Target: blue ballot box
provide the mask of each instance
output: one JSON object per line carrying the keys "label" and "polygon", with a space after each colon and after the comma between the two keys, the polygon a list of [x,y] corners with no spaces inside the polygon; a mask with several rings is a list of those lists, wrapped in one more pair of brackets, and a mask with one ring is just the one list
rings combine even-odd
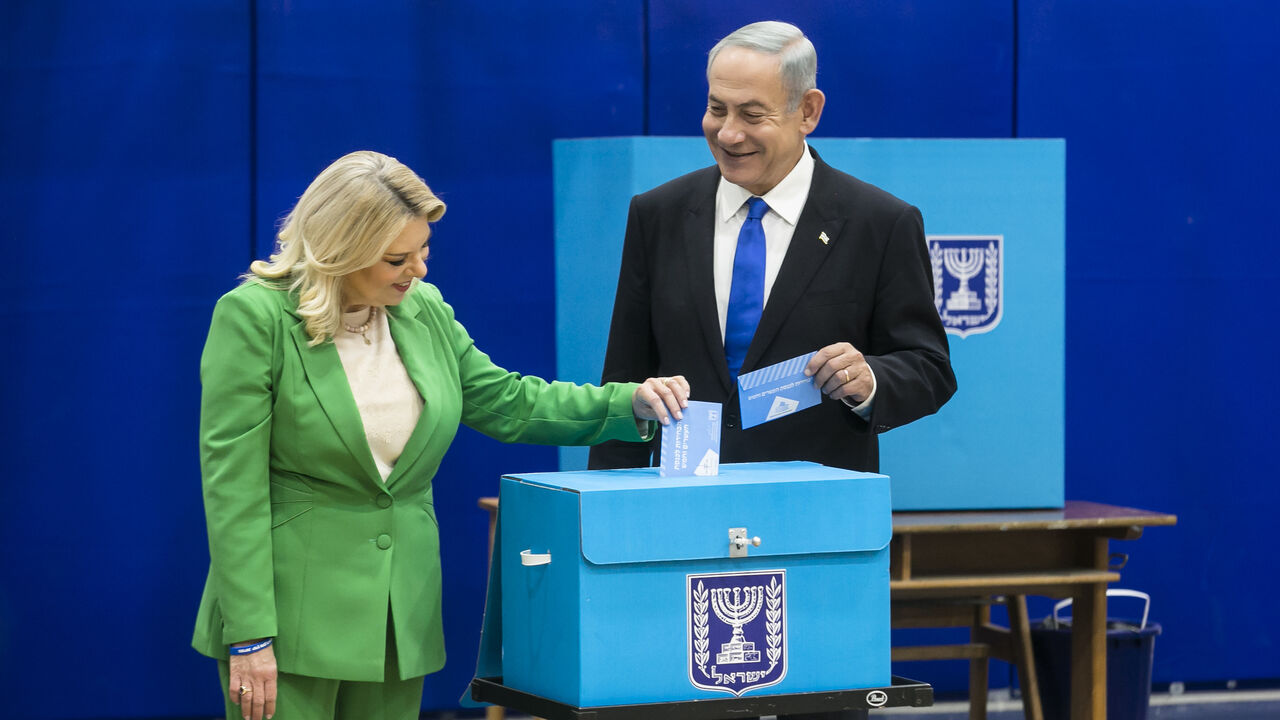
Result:
{"label": "blue ballot box", "polygon": [[510,475],[502,479],[499,518],[479,672],[501,675],[507,687],[578,707],[725,698],[747,694],[782,694],[889,686],[890,674],[888,546],[892,535],[889,478],[802,462],[721,465],[719,476],[660,477],[657,468]]}

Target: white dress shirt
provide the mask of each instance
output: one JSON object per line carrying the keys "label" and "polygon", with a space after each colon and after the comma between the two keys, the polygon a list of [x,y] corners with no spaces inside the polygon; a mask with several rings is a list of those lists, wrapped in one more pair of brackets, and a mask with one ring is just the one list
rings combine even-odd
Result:
{"label": "white dress shirt", "polygon": [[[815,164],[806,145],[801,159],[786,177],[762,197],[770,208],[760,221],[765,235],[766,253],[764,299],[766,305],[809,193]],[[747,216],[747,202],[753,195],[747,190],[722,178],[716,192],[716,219],[714,241],[714,276],[716,300],[722,341],[724,337],[735,253],[739,234]]]}
{"label": "white dress shirt", "polygon": [[[764,301],[766,307],[775,281],[809,194],[815,165],[806,142],[801,157],[793,169],[773,188],[762,196],[769,208],[761,220],[766,246]],[[715,227],[713,251],[713,275],[722,342],[724,338],[737,241],[748,211],[746,203],[754,195],[748,190],[730,182],[722,176],[716,192]],[[872,372],[872,392],[862,403],[855,406],[846,401],[863,419],[869,417],[876,386],[875,376]]]}

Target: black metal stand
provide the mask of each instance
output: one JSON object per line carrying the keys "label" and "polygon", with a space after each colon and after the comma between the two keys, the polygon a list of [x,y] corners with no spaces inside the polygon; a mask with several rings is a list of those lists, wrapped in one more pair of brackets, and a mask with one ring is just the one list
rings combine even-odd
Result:
{"label": "black metal stand", "polygon": [[828,712],[846,710],[865,710],[886,707],[925,707],[933,705],[933,691],[931,685],[895,676],[890,687],[836,691],[754,696],[610,706],[576,707],[504,686],[501,677],[473,679],[471,693],[474,700],[511,708],[547,720],[649,720],[660,717],[666,720],[716,720],[771,715]]}

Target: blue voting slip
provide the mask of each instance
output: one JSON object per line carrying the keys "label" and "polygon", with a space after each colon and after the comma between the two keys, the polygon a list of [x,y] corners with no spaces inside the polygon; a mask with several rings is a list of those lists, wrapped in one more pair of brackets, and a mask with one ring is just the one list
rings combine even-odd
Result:
{"label": "blue voting slip", "polygon": [[694,475],[701,476],[713,476],[718,474],[721,432],[721,403],[690,401],[682,413],[683,418],[669,426],[663,428],[660,449],[660,476],[673,477]]}
{"label": "blue voting slip", "polygon": [[805,376],[804,369],[816,351],[742,375],[738,377],[740,415],[744,429],[786,416],[820,403],[822,399],[821,391],[815,385],[812,377]]}

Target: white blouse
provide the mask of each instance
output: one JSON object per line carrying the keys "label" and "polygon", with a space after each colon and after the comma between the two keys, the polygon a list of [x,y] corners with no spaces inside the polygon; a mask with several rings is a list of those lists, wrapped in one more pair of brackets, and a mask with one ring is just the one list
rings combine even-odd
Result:
{"label": "white blouse", "polygon": [[[334,341],[354,397],[373,458],[384,483],[391,473],[421,415],[424,405],[423,399],[409,377],[392,338],[387,313],[380,308],[364,335],[339,329]],[[370,309],[365,308],[342,316],[344,326],[359,327],[368,321]]]}

